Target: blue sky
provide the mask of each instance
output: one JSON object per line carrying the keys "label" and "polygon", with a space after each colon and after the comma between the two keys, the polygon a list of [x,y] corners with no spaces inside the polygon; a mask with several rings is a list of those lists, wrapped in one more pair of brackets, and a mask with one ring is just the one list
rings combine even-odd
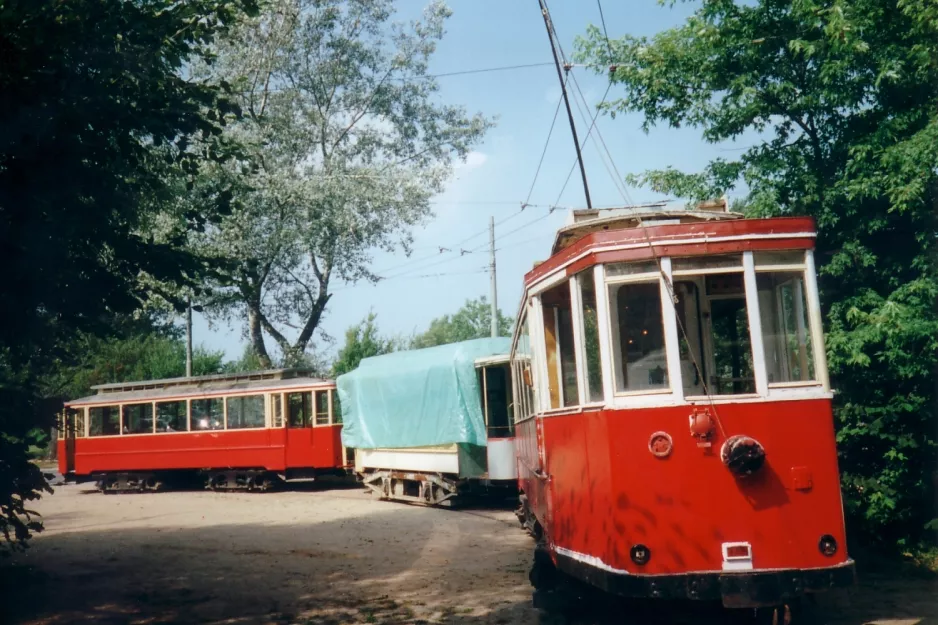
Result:
{"label": "blue sky", "polygon": [[[375,254],[373,269],[390,278],[377,284],[337,285],[322,326],[337,341],[332,346],[316,338],[316,349],[332,355],[340,346],[345,329],[373,311],[384,334],[408,334],[425,329],[431,319],[457,310],[467,299],[489,294],[487,231],[464,242],[469,236],[486,230],[491,215],[498,221],[511,217],[496,227],[498,298],[500,308],[512,317],[518,308],[523,274],[548,255],[554,232],[565,221],[567,210],[559,209],[550,214],[543,206],[584,207],[584,198],[578,170],[557,199],[575,157],[569,126],[562,108],[529,203],[536,205],[515,216],[529,192],[561,92],[554,66],[546,66],[439,78],[441,100],[462,105],[469,111],[497,117],[497,124],[454,175],[445,192],[434,200],[435,217],[415,232],[415,250],[412,256]],[[432,74],[546,62],[552,59],[544,25],[536,0],[449,0],[453,15],[431,66]],[[597,126],[621,175],[670,165],[688,171],[697,170],[728,147],[704,144],[698,131],[659,128],[646,135],[640,129],[640,116],[599,117]],[[604,0],[603,8],[610,37],[652,34],[682,22],[694,5],[679,3],[671,10],[653,0]],[[572,54],[574,38],[599,19],[597,3],[590,0],[552,0],[549,7],[565,53]],[[622,205],[626,202],[600,159],[595,141],[589,140],[584,157],[594,206]],[[241,326],[210,325],[197,314],[194,327],[194,341],[212,349],[223,349],[229,358],[239,357],[245,344]],[[592,113],[607,87],[607,79],[583,67],[572,70]],[[419,0],[399,0],[397,20],[417,18],[426,3]],[[635,202],[659,199],[647,189],[627,188],[628,197]],[[439,253],[437,247],[458,248],[482,248],[471,254]],[[588,126],[574,106],[581,142]],[[617,87],[611,88],[609,99],[617,97]]]}

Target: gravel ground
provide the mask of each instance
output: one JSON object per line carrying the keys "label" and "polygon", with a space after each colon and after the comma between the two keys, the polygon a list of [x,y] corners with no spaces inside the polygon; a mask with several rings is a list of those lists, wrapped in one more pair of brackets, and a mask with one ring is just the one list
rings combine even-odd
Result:
{"label": "gravel ground", "polygon": [[[138,624],[174,623],[289,624],[391,623],[534,624],[545,620],[531,606],[531,590],[527,578],[533,545],[509,509],[434,509],[376,501],[356,486],[320,483],[294,487],[287,491],[261,494],[194,492],[105,496],[84,485],[64,485],[35,506],[43,515],[46,528],[29,551],[0,568],[1,620],[12,623],[55,625],[69,623]],[[873,572],[864,576],[857,592],[825,596],[818,614],[821,622],[856,625],[872,622],[902,625],[937,623],[938,589],[933,579],[897,579],[894,575]],[[726,613],[702,617],[701,611],[657,607],[630,613],[623,607],[577,620],[586,623],[728,622]]]}

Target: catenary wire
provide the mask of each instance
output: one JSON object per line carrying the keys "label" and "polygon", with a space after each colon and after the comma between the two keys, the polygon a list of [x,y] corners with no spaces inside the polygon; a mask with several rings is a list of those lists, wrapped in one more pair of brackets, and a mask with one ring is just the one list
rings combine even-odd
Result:
{"label": "catenary wire", "polygon": [[530,200],[532,195],[543,163],[548,149],[553,130],[555,126],[561,106],[564,100],[563,90],[566,88],[566,78],[561,88],[561,92],[545,142],[528,195],[525,201],[525,206]]}

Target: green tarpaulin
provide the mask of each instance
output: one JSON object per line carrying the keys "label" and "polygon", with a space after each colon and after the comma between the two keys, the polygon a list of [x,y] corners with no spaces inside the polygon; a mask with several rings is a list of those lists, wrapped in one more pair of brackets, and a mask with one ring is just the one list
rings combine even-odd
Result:
{"label": "green tarpaulin", "polygon": [[511,340],[506,337],[474,340],[417,350],[403,351],[364,359],[354,371],[338,377],[337,384],[343,419],[342,442],[347,447],[364,449],[383,448],[400,448],[463,443],[486,446],[486,432],[480,397],[481,391],[474,363],[476,359],[509,354]]}

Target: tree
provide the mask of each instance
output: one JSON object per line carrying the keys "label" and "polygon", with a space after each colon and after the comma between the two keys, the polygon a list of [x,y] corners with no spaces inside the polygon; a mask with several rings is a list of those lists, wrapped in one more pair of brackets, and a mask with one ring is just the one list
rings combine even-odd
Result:
{"label": "tree", "polygon": [[[90,394],[92,385],[120,382],[161,379],[185,376],[186,355],[184,341],[178,337],[153,332],[136,334],[124,337],[100,337],[92,335],[82,335],[72,349],[79,357],[78,362],[58,372],[49,382],[45,395],[73,399]],[[196,346],[193,351],[192,374],[196,376],[221,373],[225,369],[223,352],[209,350],[202,346]]]}
{"label": "tree", "polygon": [[245,146],[255,167],[246,177],[227,167],[210,167],[204,177],[209,186],[233,179],[238,183],[237,208],[223,223],[195,243],[205,256],[226,260],[229,270],[219,282],[213,310],[222,315],[244,315],[250,344],[263,363],[272,362],[264,336],[272,337],[287,364],[300,359],[318,329],[336,281],[379,280],[369,268],[372,250],[410,249],[410,228],[430,217],[430,200],[451,174],[453,159],[461,159],[491,124],[480,116],[467,117],[462,108],[435,103],[437,83],[426,71],[449,12],[440,2],[431,3],[422,20],[403,26],[391,23],[392,0],[274,0],[261,15],[238,28],[234,36],[219,48],[220,62],[210,69],[214,80],[232,84],[246,117],[229,131],[229,136]]}
{"label": "tree", "polygon": [[[224,120],[236,110],[217,86],[182,78],[184,66],[207,53],[212,41],[251,1],[215,0],[141,0],[7,0],[0,5],[0,215],[0,249],[4,250],[5,273],[0,285],[0,529],[6,541],[0,549],[21,545],[39,525],[25,503],[49,489],[36,467],[28,462],[29,432],[49,425],[59,402],[41,397],[39,380],[63,357],[74,331],[105,335],[112,316],[137,310],[146,296],[140,276],[169,283],[196,283],[204,262],[181,247],[186,229],[200,227],[211,213],[209,205],[175,213],[176,228],[167,230],[164,242],[157,243],[145,232],[173,202],[178,182],[197,171],[202,160],[226,158],[227,147],[219,138]],[[213,207],[224,209],[227,197],[222,191],[213,198]]]}
{"label": "tree", "polygon": [[[411,348],[417,349],[467,340],[491,336],[491,307],[484,295],[476,299],[469,299],[454,315],[446,315],[432,320],[428,329],[424,332],[414,337],[411,343]],[[511,336],[514,321],[498,310],[498,336]]]}
{"label": "tree", "polygon": [[359,323],[348,328],[345,337],[345,344],[339,352],[332,366],[332,377],[336,378],[355,369],[364,358],[385,354],[396,350],[399,346],[399,342],[392,338],[388,338],[380,336],[376,321],[376,314],[372,312]]}
{"label": "tree", "polygon": [[838,390],[835,407],[848,518],[870,535],[890,544],[923,538],[935,500],[931,473],[935,464],[936,380],[938,376],[938,260],[936,249],[938,178],[938,9],[928,0],[761,0],[744,4],[720,0],[704,0],[685,24],[650,37],[627,37],[609,42],[595,26],[578,43],[579,60],[615,68],[610,78],[625,91],[622,98],[605,104],[606,111],[643,113],[645,131],[658,124],[699,127],[706,142],[748,138],[736,157],[715,159],[702,172],[689,174],[670,169],[646,172],[629,178],[663,193],[701,199],[744,185],[746,210],[753,215],[811,215],[818,221],[817,253],[832,380]]}
{"label": "tree", "polygon": [[224,370],[231,373],[257,371],[265,369],[268,366],[263,363],[250,344],[246,344],[244,348],[241,357],[237,360],[225,364]]}

